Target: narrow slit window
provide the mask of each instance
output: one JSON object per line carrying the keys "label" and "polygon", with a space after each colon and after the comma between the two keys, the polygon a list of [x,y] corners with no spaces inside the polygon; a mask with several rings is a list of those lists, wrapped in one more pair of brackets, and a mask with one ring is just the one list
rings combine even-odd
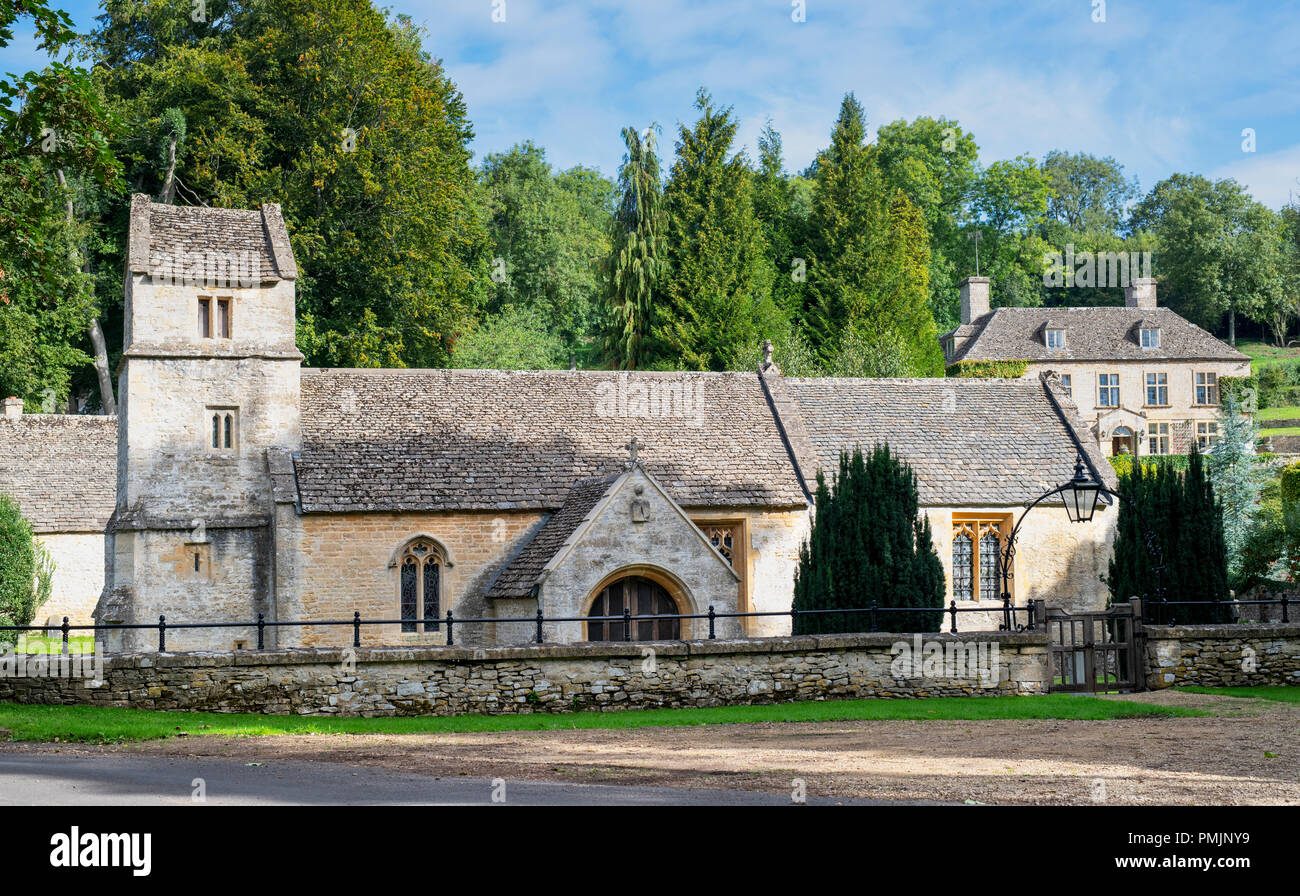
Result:
{"label": "narrow slit window", "polygon": [[217,325],[216,329],[218,338],[227,339],[231,338],[231,300],[227,298],[217,299]]}
{"label": "narrow slit window", "polygon": [[211,419],[212,427],[211,447],[214,449],[219,449],[221,445],[220,440],[221,419],[219,414],[214,414]]}
{"label": "narrow slit window", "polygon": [[211,298],[199,298],[198,303],[198,326],[200,338],[211,338],[212,333],[211,306]]}
{"label": "narrow slit window", "polygon": [[233,448],[233,415],[228,413],[224,419],[224,448],[229,449]]}

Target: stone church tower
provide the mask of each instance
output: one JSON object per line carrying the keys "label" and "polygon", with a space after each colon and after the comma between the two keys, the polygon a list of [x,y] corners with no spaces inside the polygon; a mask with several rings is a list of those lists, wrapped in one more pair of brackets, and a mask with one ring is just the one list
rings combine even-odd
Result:
{"label": "stone church tower", "polygon": [[[253,620],[259,612],[274,619],[273,505],[268,450],[295,451],[300,445],[300,354],[295,345],[295,264],[278,205],[250,211],[165,206],[137,194],[132,201],[125,288],[124,356],[119,371],[118,474],[116,511],[109,528],[106,589],[95,614],[100,623],[156,623],[160,614],[175,622]],[[226,647],[257,634],[251,630],[188,630],[183,637],[189,649],[205,644]],[[123,647],[150,644],[154,632],[124,631]]]}

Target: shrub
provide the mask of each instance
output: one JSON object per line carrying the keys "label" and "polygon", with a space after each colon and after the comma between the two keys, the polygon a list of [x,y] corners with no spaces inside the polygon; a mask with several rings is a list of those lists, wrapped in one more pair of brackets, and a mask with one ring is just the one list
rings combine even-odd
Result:
{"label": "shrub", "polygon": [[[39,606],[49,598],[52,582],[53,564],[44,548],[37,543],[31,524],[22,517],[17,503],[7,496],[0,494],[0,625],[30,625]],[[10,644],[17,641],[17,632],[0,631],[0,644]]]}
{"label": "shrub", "polygon": [[1188,459],[1187,472],[1182,472],[1166,461],[1137,464],[1129,474],[1120,477],[1118,531],[1106,581],[1114,601],[1126,600],[1131,596],[1178,601],[1205,602],[1205,607],[1178,607],[1173,615],[1183,623],[1212,622],[1220,619],[1218,603],[1226,598],[1228,590],[1227,554],[1224,539],[1222,510],[1204,468],[1202,457],[1195,449]]}
{"label": "shrub", "polygon": [[[808,542],[803,546],[795,576],[794,609],[801,611],[864,608],[872,606],[914,608],[919,612],[881,614],[879,628],[914,633],[940,630],[945,587],[943,568],[934,547],[928,516],[920,512],[916,477],[910,467],[885,447],[877,445],[866,459],[860,449],[841,455],[838,475],[828,487],[823,475],[818,476],[815,500],[816,513]],[[817,613],[797,616],[794,634],[865,631],[871,624],[866,614]]]}
{"label": "shrub", "polygon": [[946,376],[961,378],[1020,378],[1028,371],[1029,360],[963,360],[950,365],[946,369]]}

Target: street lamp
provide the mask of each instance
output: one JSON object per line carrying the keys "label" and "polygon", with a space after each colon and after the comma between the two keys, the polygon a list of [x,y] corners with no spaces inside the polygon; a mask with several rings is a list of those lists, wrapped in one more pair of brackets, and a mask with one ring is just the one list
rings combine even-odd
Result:
{"label": "street lamp", "polygon": [[1026,507],[1008,536],[1005,546],[998,556],[1004,614],[1003,630],[1011,631],[1015,628],[1011,608],[1010,580],[1012,563],[1015,552],[1015,541],[1020,528],[1028,512],[1045,500],[1060,493],[1068,517],[1071,522],[1089,522],[1093,517],[1101,494],[1115,495],[1086,471],[1081,454],[1076,457],[1075,473],[1071,480],[1041,495]]}

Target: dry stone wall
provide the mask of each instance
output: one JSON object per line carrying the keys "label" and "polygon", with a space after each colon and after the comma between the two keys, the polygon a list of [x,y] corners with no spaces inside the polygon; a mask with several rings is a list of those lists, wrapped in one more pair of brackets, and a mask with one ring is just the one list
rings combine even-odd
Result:
{"label": "dry stone wall", "polygon": [[[839,635],[721,641],[690,641],[489,648],[407,648],[127,655],[106,659],[102,683],[59,677],[7,677],[0,668],[0,700],[50,704],[84,704],[166,710],[378,716],[486,714],[730,705],[861,697],[913,697],[1047,693],[1048,682],[1046,634],[987,633],[980,635]],[[960,650],[978,658],[965,663],[951,659]]]}
{"label": "dry stone wall", "polygon": [[1147,686],[1152,689],[1180,686],[1203,686],[1208,687],[1285,685],[1300,686],[1300,624],[1215,625],[1145,628]]}

